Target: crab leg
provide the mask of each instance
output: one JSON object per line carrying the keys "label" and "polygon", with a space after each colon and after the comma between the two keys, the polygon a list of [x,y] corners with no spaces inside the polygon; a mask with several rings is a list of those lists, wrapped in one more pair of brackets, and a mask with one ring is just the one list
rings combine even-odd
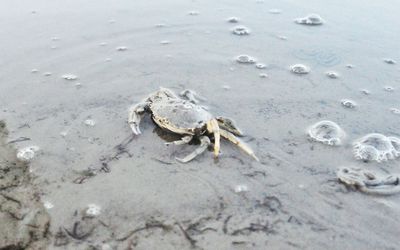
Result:
{"label": "crab leg", "polygon": [[188,144],[193,138],[193,136],[192,135],[189,135],[182,137],[180,140],[169,142],[164,143],[167,145],[173,144],[177,145],[181,145]]}
{"label": "crab leg", "polygon": [[203,101],[206,99],[200,96],[195,92],[194,91],[189,89],[184,89],[179,95],[182,97],[195,104],[199,103],[199,100]]}
{"label": "crab leg", "polygon": [[218,123],[216,119],[213,119],[207,122],[207,130],[208,132],[213,134],[214,136],[214,157],[217,158],[219,154],[220,146],[220,131]]}
{"label": "crab leg", "polygon": [[236,145],[244,151],[251,156],[256,160],[259,161],[258,157],[256,157],[256,156],[251,148],[230,132],[223,129],[220,129],[220,133],[222,137],[228,140]]}
{"label": "crab leg", "polygon": [[129,112],[128,122],[134,134],[137,135],[141,134],[141,132],[139,126],[141,119],[145,111],[146,111],[147,103],[143,102],[137,104],[130,109]]}
{"label": "crab leg", "polygon": [[216,119],[220,128],[228,131],[237,136],[243,136],[243,135],[242,131],[238,128],[233,120],[229,118],[223,117],[217,117]]}
{"label": "crab leg", "polygon": [[202,136],[199,138],[201,143],[199,147],[194,151],[188,155],[183,158],[180,158],[176,157],[176,161],[177,160],[181,162],[184,163],[188,162],[192,160],[197,156],[203,153],[211,143],[209,138],[206,136]]}

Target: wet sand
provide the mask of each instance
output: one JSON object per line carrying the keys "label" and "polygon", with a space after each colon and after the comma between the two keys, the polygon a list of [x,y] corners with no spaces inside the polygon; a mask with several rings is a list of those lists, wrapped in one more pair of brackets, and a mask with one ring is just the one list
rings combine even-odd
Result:
{"label": "wet sand", "polygon": [[[391,136],[400,136],[399,116],[391,112],[390,108],[399,108],[400,78],[399,64],[385,63],[385,57],[400,62],[399,44],[397,2],[349,1],[324,2],[316,1],[171,1],[75,1],[61,2],[21,0],[4,4],[0,11],[1,27],[0,120],[6,120],[9,133],[8,140],[16,149],[35,144],[41,148],[29,166],[31,178],[28,185],[39,194],[41,203],[47,204],[50,224],[46,249],[191,249],[340,249],[398,249],[400,196],[381,197],[368,195],[349,189],[337,182],[336,171],[341,166],[354,166],[384,173],[399,173],[399,159],[381,163],[356,161],[352,152],[352,141],[367,134],[376,132]],[[222,142],[220,160],[215,161],[210,150],[186,165],[174,160],[193,150],[196,145],[166,146],[164,142],[172,137],[157,128],[148,116],[142,123],[142,135],[134,138],[127,122],[127,109],[161,86],[178,92],[188,87],[207,99],[202,102],[214,114],[233,118],[247,135],[243,139],[253,148],[260,160],[256,162],[228,142]],[[340,146],[333,147],[309,140],[305,129],[320,120],[332,120],[348,134]],[[321,26],[297,25],[293,20],[316,12],[326,21]],[[267,68],[259,69],[253,64],[239,64],[234,58],[243,54],[253,57]],[[305,64],[310,68],[309,74],[299,75],[290,72],[290,65]],[[249,35],[234,35],[231,29],[241,24],[251,31]],[[89,204],[95,204],[101,208],[99,215],[88,215],[85,211]],[[358,103],[354,109],[344,108],[341,103],[344,98]],[[329,71],[337,72],[339,77],[334,80],[325,74]],[[239,23],[230,23],[226,20],[231,16],[239,17]],[[74,81],[61,77],[68,74],[78,76]],[[95,121],[94,127],[84,123],[87,119]],[[395,91],[385,91],[385,86],[392,86]],[[367,89],[371,95],[365,95],[361,89]]]}
{"label": "wet sand", "polygon": [[50,219],[49,215],[40,200],[40,194],[38,189],[32,185],[32,177],[29,172],[29,166],[25,163],[21,162],[16,159],[16,152],[14,148],[6,142],[8,133],[5,122],[0,121],[0,219],[1,223],[0,230],[0,248],[5,249],[45,249],[50,242],[50,235],[49,231]]}

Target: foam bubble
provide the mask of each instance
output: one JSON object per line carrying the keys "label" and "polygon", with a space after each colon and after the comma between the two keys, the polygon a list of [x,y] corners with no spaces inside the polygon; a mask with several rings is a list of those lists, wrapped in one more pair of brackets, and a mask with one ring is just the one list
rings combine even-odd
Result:
{"label": "foam bubble", "polygon": [[33,69],[32,68],[31,73],[37,73],[38,71],[38,69]]}
{"label": "foam bubble", "polygon": [[395,89],[391,86],[384,86],[384,90],[388,92],[393,92],[394,90]]}
{"label": "foam bubble", "polygon": [[327,120],[323,120],[323,121],[318,122],[311,126],[308,130],[308,135],[314,140],[321,143],[333,146],[337,146],[340,145],[345,137],[345,132],[335,123],[331,121]]}
{"label": "foam bubble", "polygon": [[236,57],[236,61],[243,64],[254,64],[256,61],[256,59],[250,56],[246,55],[240,55]]}
{"label": "foam bubble", "polygon": [[169,40],[164,40],[159,43],[162,45],[167,45],[171,43]]}
{"label": "foam bubble", "polygon": [[327,73],[326,71],[326,75],[330,78],[333,79],[337,79],[339,76],[340,75],[336,72],[332,71],[328,71]]}
{"label": "foam bubble", "polygon": [[86,217],[95,217],[99,215],[100,215],[101,211],[101,207],[95,204],[88,204],[87,208],[85,209],[84,213]]}
{"label": "foam bubble", "polygon": [[95,121],[91,119],[88,119],[84,121],[84,124],[91,127],[95,126],[96,122]]}
{"label": "foam bubble", "polygon": [[47,201],[46,200],[43,204],[46,209],[50,209],[54,207],[54,206],[51,202]]}
{"label": "foam bubble", "polygon": [[398,157],[400,152],[393,146],[392,141],[398,146],[399,139],[395,137],[386,137],[385,135],[377,133],[371,133],[357,140],[353,144],[353,152],[356,159],[367,161],[375,161],[379,162],[384,161]]}
{"label": "foam bubble", "polygon": [[266,65],[261,63],[257,63],[256,66],[257,69],[265,69],[266,67]]}
{"label": "foam bubble", "polygon": [[296,74],[308,74],[310,72],[310,68],[308,66],[301,64],[297,64],[290,66],[291,72],[292,72]]}
{"label": "foam bubble", "polygon": [[390,108],[390,110],[389,108],[390,112],[396,115],[400,115],[400,109],[394,108]]}
{"label": "foam bubble", "polygon": [[354,68],[354,65],[350,64],[347,64],[346,67],[350,69]]}
{"label": "foam bubble", "polygon": [[17,158],[21,161],[28,162],[32,160],[35,156],[35,154],[39,149],[39,147],[37,146],[29,146],[18,150],[17,154]]}
{"label": "foam bubble", "polygon": [[320,25],[324,23],[324,20],[317,14],[310,14],[304,17],[295,19],[295,22],[299,24],[310,25]]}
{"label": "foam bubble", "polygon": [[268,74],[262,73],[260,73],[259,76],[261,78],[268,78]]}
{"label": "foam bubble", "polygon": [[192,10],[194,11],[190,11],[188,14],[192,16],[196,16],[199,15],[199,11],[198,11]]}
{"label": "foam bubble", "polygon": [[68,135],[68,131],[62,131],[61,133],[60,131],[60,136],[64,137],[64,138]]}
{"label": "foam bubble", "polygon": [[50,72],[46,72],[42,75],[47,76],[51,76],[53,74]]}
{"label": "foam bubble", "polygon": [[67,80],[75,80],[79,78],[75,75],[71,74],[66,74],[61,77]]}
{"label": "foam bubble", "polygon": [[280,9],[269,9],[269,13],[274,14],[281,14],[282,12],[282,10]]}
{"label": "foam bubble", "polygon": [[235,193],[239,193],[248,192],[249,190],[248,186],[243,184],[238,184],[240,185],[236,185],[234,188]]}
{"label": "foam bubble", "polygon": [[400,139],[397,137],[388,137],[388,138],[391,142],[394,149],[394,150],[393,154],[396,158],[400,156]]}
{"label": "foam bubble", "polygon": [[250,30],[247,27],[243,26],[237,26],[233,28],[232,31],[233,34],[241,36],[248,35],[250,34]]}
{"label": "foam bubble", "polygon": [[341,101],[341,105],[346,108],[353,109],[357,106],[357,103],[355,101],[348,99],[342,99]]}
{"label": "foam bubble", "polygon": [[385,63],[390,64],[396,64],[396,61],[392,59],[388,58],[385,58],[384,61]]}
{"label": "foam bubble", "polygon": [[232,23],[237,23],[241,20],[239,18],[235,17],[229,17],[227,20],[227,22]]}
{"label": "foam bubble", "polygon": [[126,51],[128,48],[125,46],[119,46],[121,47],[117,47],[116,50],[119,51]]}
{"label": "foam bubble", "polygon": [[366,89],[362,89],[359,91],[365,95],[370,95],[370,91]]}

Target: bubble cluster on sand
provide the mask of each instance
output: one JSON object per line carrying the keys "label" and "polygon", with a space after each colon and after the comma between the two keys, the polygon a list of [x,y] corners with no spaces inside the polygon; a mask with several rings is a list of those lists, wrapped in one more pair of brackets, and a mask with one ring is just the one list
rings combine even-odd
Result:
{"label": "bubble cluster on sand", "polygon": [[29,146],[18,150],[17,155],[17,159],[19,159],[21,161],[28,162],[32,160],[35,156],[35,153],[40,150],[38,146]]}
{"label": "bubble cluster on sand", "polygon": [[247,27],[243,26],[237,26],[233,28],[232,31],[233,34],[241,36],[248,35],[250,34],[250,30]]}
{"label": "bubble cluster on sand", "polygon": [[33,69],[32,68],[31,73],[37,73],[38,71],[38,69]]}
{"label": "bubble cluster on sand", "polygon": [[286,41],[288,38],[287,37],[282,35],[278,35],[277,37],[278,39]]}
{"label": "bubble cluster on sand", "polygon": [[45,76],[51,76],[53,74],[50,72],[46,72],[42,74]]}
{"label": "bubble cluster on sand", "polygon": [[395,89],[391,86],[384,86],[384,90],[388,92],[393,92],[394,90]]}
{"label": "bubble cluster on sand", "polygon": [[308,128],[308,135],[314,140],[321,143],[329,145],[334,146],[340,145],[345,137],[345,132],[335,123],[331,121],[327,120],[323,120],[323,121],[318,122]]}
{"label": "bubble cluster on sand", "polygon": [[371,133],[357,140],[353,144],[353,152],[356,159],[366,161],[375,161],[379,162],[384,161],[398,157],[400,155],[399,146],[400,139],[396,137],[388,137],[382,134],[376,133]]}
{"label": "bubble cluster on sand", "polygon": [[120,46],[115,49],[118,51],[126,51],[128,48],[125,46]]}
{"label": "bubble cluster on sand", "polygon": [[342,99],[341,101],[341,105],[346,108],[353,109],[357,106],[357,103],[355,101],[348,99]]}
{"label": "bubble cluster on sand", "polygon": [[269,9],[269,13],[274,14],[281,14],[282,12],[282,10],[280,9]]}
{"label": "bubble cluster on sand", "polygon": [[265,69],[266,67],[266,65],[261,63],[257,63],[256,66],[257,69]]}
{"label": "bubble cluster on sand", "polygon": [[84,213],[85,216],[88,217],[92,218],[97,216],[100,215],[101,211],[101,207],[95,204],[89,204],[85,210]]}
{"label": "bubble cluster on sand", "polygon": [[63,79],[68,80],[75,80],[79,78],[75,75],[71,74],[66,74],[62,76]]}
{"label": "bubble cluster on sand", "polygon": [[236,57],[236,61],[243,64],[254,64],[256,61],[256,59],[248,55],[240,55]]}
{"label": "bubble cluster on sand", "polygon": [[385,63],[390,64],[396,64],[396,61],[392,59],[388,58],[385,58],[384,61]]}
{"label": "bubble cluster on sand", "polygon": [[301,64],[297,64],[290,66],[291,73],[292,72],[296,74],[308,74],[310,72],[310,68],[308,66]]}
{"label": "bubble cluster on sand", "polygon": [[328,71],[327,73],[326,71],[326,75],[330,78],[333,79],[337,79],[339,76],[340,75],[336,72],[332,71]]}
{"label": "bubble cluster on sand", "polygon": [[241,20],[237,17],[229,17],[227,20],[227,22],[232,23],[237,23]]}
{"label": "bubble cluster on sand", "polygon": [[310,25],[320,25],[324,23],[324,20],[317,14],[310,14],[304,17],[295,19],[295,22],[299,24]]}
{"label": "bubble cluster on sand", "polygon": [[262,73],[260,73],[259,76],[261,78],[268,78],[268,74]]}
{"label": "bubble cluster on sand", "polygon": [[394,108],[390,108],[390,110],[389,108],[390,112],[396,115],[400,115],[400,109]]}

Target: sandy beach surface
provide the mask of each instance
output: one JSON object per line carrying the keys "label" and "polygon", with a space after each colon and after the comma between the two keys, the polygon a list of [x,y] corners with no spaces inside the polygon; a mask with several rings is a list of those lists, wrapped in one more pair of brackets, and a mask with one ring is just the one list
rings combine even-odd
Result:
{"label": "sandy beach surface", "polygon": [[[3,1],[0,10],[0,120],[4,121],[0,131],[0,249],[328,249],[399,249],[400,221],[400,195],[384,196],[368,195],[339,183],[335,174],[340,166],[356,167],[387,175],[400,173],[400,159],[366,162],[355,159],[352,143],[371,132],[400,137],[400,70],[399,1],[387,1],[247,0],[196,1],[94,0],[80,1],[18,0]],[[228,141],[221,141],[221,156],[215,160],[211,149],[185,165],[174,160],[193,151],[198,145],[164,145],[169,141],[179,138],[158,128],[148,115],[141,123],[142,134],[134,137],[127,121],[129,108],[161,87],[166,87],[178,93],[185,89],[192,89],[202,97],[201,103],[213,114],[232,118],[246,135],[242,139],[254,150],[260,161],[255,161]],[[346,134],[340,146],[331,146],[313,141],[307,136],[307,128],[320,120],[329,120],[338,124]],[[16,151],[29,146],[39,147],[30,163],[22,163],[15,158]],[[293,21],[312,13],[320,15],[325,22],[321,25],[302,25]],[[303,64],[310,68],[309,74],[296,75],[289,70],[293,64]],[[258,65],[238,63],[235,58],[240,55],[254,56]],[[243,25],[250,34],[236,35],[231,29]],[[352,100],[356,107],[343,106],[342,99]],[[338,73],[337,79],[326,76],[329,71]]]}

